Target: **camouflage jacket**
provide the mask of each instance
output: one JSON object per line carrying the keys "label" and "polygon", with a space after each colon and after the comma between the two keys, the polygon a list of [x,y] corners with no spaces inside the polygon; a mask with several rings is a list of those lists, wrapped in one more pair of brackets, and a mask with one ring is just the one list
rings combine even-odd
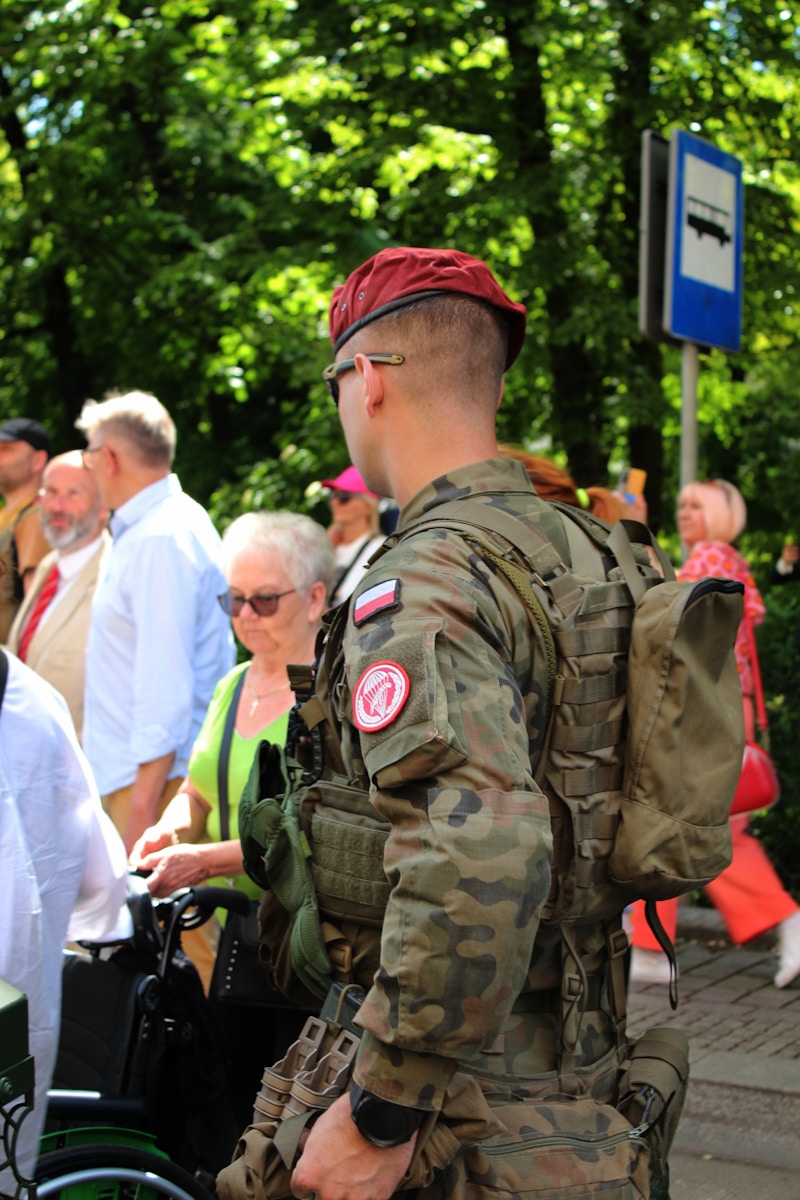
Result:
{"label": "camouflage jacket", "polygon": [[[368,787],[372,804],[391,826],[383,860],[391,891],[381,932],[379,965],[359,1018],[365,1029],[355,1074],[362,1086],[400,1103],[437,1110],[457,1068],[514,1072],[514,1017],[527,993],[561,986],[560,931],[540,926],[540,915],[550,887],[552,843],[548,803],[532,778],[532,764],[545,734],[539,723],[546,677],[542,656],[531,653],[531,629],[523,600],[457,533],[435,528],[410,535],[374,560],[349,602],[338,676],[326,679],[324,655],[318,690],[331,696],[347,775]],[[535,496],[523,467],[515,461],[494,460],[462,468],[427,485],[401,510],[398,531],[447,502],[468,496],[539,524],[568,563],[569,553],[558,513]],[[604,932],[591,926],[580,931],[580,950],[587,972],[603,969]],[[610,1038],[590,1028],[577,1057],[592,1063],[610,1048]],[[530,1043],[530,1025],[516,1037]]]}

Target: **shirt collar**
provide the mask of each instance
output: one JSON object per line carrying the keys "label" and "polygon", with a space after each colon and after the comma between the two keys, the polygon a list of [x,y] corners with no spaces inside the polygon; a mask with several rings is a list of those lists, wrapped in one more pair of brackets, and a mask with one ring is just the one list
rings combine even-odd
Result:
{"label": "shirt collar", "polygon": [[99,549],[102,542],[102,534],[86,545],[72,552],[59,554],[57,560],[60,578],[64,581],[70,581],[75,578]]}
{"label": "shirt collar", "polygon": [[113,537],[118,538],[124,531],[140,521],[146,514],[170,496],[180,494],[182,490],[177,474],[172,473],[142,489],[117,509],[112,516],[109,525]]}

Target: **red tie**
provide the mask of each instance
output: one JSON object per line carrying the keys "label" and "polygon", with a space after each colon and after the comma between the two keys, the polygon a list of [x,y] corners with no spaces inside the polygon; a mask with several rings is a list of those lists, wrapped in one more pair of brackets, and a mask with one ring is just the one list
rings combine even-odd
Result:
{"label": "red tie", "polygon": [[59,570],[58,565],[54,564],[46,578],[33,606],[20,640],[17,656],[24,662],[31,641],[41,621],[43,615],[56,593],[59,581]]}

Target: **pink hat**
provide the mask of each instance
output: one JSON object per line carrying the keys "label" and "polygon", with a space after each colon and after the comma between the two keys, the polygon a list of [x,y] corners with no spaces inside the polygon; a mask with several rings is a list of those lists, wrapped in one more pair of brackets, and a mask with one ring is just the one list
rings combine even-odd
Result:
{"label": "pink hat", "polygon": [[367,488],[358,470],[352,464],[333,480],[325,480],[321,481],[322,486],[332,490],[366,495],[378,499],[378,495]]}
{"label": "pink hat", "polygon": [[416,301],[444,293],[463,294],[483,301],[506,313],[510,323],[509,342],[506,368],[512,364],[520,352],[525,335],[526,311],[523,305],[512,301],[499,285],[485,263],[465,253],[453,250],[401,246],[385,248],[352,272],[345,283],[334,290],[329,311],[330,338],[336,351],[360,329],[369,323]]}

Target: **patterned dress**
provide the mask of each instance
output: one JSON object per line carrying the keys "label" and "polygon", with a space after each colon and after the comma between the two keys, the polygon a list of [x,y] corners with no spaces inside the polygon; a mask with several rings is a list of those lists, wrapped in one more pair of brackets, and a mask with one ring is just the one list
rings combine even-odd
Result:
{"label": "patterned dress", "polygon": [[[687,560],[677,573],[679,579],[692,581],[710,577],[731,579],[742,583],[745,588],[745,614],[754,626],[762,622],[766,612],[765,605],[745,559],[733,546],[721,541],[701,541],[695,543]],[[752,697],[754,691],[753,674],[744,620],[737,633],[735,652],[743,693]]]}

